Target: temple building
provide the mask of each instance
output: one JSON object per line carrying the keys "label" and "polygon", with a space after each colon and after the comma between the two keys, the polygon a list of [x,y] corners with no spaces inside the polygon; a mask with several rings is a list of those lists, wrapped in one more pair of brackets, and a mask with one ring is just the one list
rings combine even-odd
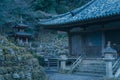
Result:
{"label": "temple building", "polygon": [[14,31],[13,36],[16,42],[20,44],[24,44],[24,43],[28,44],[31,39],[33,35],[30,33],[26,32],[27,29],[31,29],[29,26],[22,23],[18,24],[17,25],[13,27]]}
{"label": "temple building", "polygon": [[73,56],[78,56],[83,55],[84,57],[95,58],[102,58],[104,54],[102,51],[105,47],[105,46],[109,40],[110,41],[112,45],[112,47],[116,49],[118,53],[116,54],[119,55],[120,55],[120,18],[120,0],[93,0],[91,1],[85,5],[72,11],[50,18],[51,19],[40,20],[39,25],[45,28],[45,29],[49,29],[54,30],[67,32],[69,37],[69,45],[70,55]]}

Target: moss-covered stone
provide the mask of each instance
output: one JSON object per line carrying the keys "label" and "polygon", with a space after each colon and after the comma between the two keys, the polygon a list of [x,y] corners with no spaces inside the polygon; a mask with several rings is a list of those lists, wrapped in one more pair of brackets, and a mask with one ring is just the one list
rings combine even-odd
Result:
{"label": "moss-covered stone", "polygon": [[0,38],[2,41],[0,45],[0,50],[1,48],[0,53],[1,51],[0,58],[0,80],[46,80],[47,78],[46,74],[44,73],[43,69],[39,64],[38,59],[37,59],[30,53],[25,48],[21,47],[19,47],[15,45],[9,41],[4,37],[1,38],[1,35]]}

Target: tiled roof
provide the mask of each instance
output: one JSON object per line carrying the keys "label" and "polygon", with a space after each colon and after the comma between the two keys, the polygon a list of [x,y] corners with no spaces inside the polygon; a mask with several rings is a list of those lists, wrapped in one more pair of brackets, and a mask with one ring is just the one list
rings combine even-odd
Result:
{"label": "tiled roof", "polygon": [[14,27],[12,28],[24,28],[22,29],[27,28],[32,28],[27,25],[22,23],[20,23],[18,24]]}
{"label": "tiled roof", "polygon": [[23,26],[27,27],[29,26],[22,23],[16,24],[19,26]]}
{"label": "tiled roof", "polygon": [[32,34],[24,32],[15,32],[15,35],[24,36],[32,36]]}
{"label": "tiled roof", "polygon": [[[41,25],[56,25],[69,23],[79,21],[83,21],[89,19],[100,18],[105,16],[109,16],[113,15],[120,14],[120,0],[95,0],[91,1],[87,4],[80,8],[74,10],[70,12],[60,15],[57,16],[49,19],[43,20],[42,20],[38,23]],[[73,17],[71,14],[71,13],[75,15]]]}

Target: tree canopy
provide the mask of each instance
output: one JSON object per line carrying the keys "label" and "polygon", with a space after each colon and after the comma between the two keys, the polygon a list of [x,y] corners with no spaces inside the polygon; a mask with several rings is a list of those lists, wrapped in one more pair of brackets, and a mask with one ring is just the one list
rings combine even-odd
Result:
{"label": "tree canopy", "polygon": [[29,24],[35,25],[39,20],[41,18],[49,18],[51,16],[64,13],[68,11],[70,11],[78,7],[79,7],[84,4],[88,2],[89,1],[91,0],[0,0],[0,26],[4,24],[13,22],[15,23],[16,21],[16,23],[20,22],[20,17],[22,16],[24,18],[24,22],[25,22]]}

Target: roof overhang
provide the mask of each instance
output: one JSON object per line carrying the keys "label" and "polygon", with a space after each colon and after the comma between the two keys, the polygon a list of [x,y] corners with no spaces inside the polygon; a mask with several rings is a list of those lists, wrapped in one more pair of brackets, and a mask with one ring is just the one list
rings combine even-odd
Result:
{"label": "roof overhang", "polygon": [[63,31],[67,31],[75,27],[86,28],[91,27],[93,25],[99,25],[104,26],[102,25],[108,24],[112,22],[120,21],[120,14],[115,14],[117,15],[113,15],[98,17],[90,19],[88,19],[80,21],[71,22],[63,24],[55,24],[47,25],[43,24],[45,25],[40,24],[40,26],[43,26],[43,28],[48,29],[58,30]]}
{"label": "roof overhang", "polygon": [[[120,0],[93,0],[91,1],[87,4],[82,7],[78,8],[70,12],[60,15],[56,17],[51,18],[46,20],[47,19],[43,20],[40,20],[39,24],[45,28],[48,29],[61,30],[66,31],[70,29],[75,27],[86,28],[91,27],[91,25],[102,25],[113,22],[118,21],[120,18]],[[72,15],[73,13],[75,15]],[[72,14],[70,13],[72,12]]]}

